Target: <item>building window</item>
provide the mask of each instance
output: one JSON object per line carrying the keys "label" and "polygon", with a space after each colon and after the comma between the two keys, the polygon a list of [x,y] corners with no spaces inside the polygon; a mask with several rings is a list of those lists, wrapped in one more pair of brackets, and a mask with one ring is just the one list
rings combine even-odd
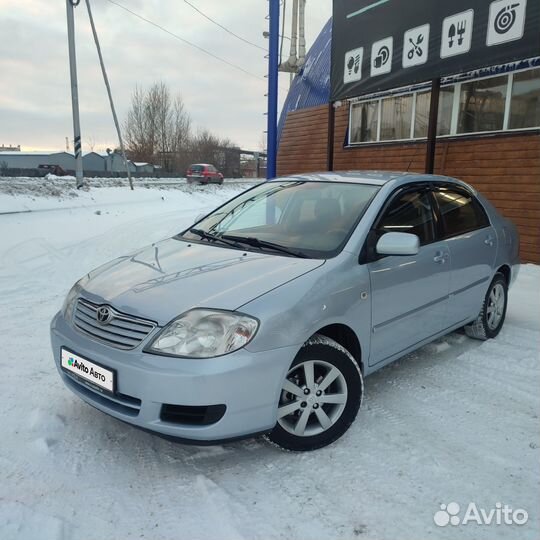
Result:
{"label": "building window", "polygon": [[[454,86],[440,88],[438,112],[437,135],[450,135],[452,113],[454,93]],[[431,90],[416,93],[416,101],[414,125],[414,138],[422,138],[427,137],[428,131],[429,117],[431,98]]]}
{"label": "building window", "polygon": [[503,130],[508,77],[506,76],[501,76],[482,80],[469,82],[461,84],[460,104],[458,124],[458,133],[471,133],[487,131],[496,131]]}
{"label": "building window", "polygon": [[380,141],[390,140],[409,139],[411,135],[412,111],[413,95],[411,94],[384,99],[382,101]]}
{"label": "building window", "polygon": [[530,70],[514,74],[513,79],[509,126],[510,129],[530,128],[540,126],[540,68]]}
{"label": "building window", "polygon": [[[540,68],[534,68],[507,75],[496,75],[470,81],[447,84],[440,89],[437,131],[437,136],[449,136],[519,129],[540,129]],[[402,94],[353,103],[351,107],[350,122],[350,144],[373,142],[422,139],[427,137],[431,96],[431,91],[423,89]]]}
{"label": "building window", "polygon": [[352,143],[365,142],[372,142],[378,140],[377,126],[378,126],[378,117],[379,101],[373,101],[371,102],[366,102],[354,105],[352,109],[351,130],[351,135],[350,140]]}

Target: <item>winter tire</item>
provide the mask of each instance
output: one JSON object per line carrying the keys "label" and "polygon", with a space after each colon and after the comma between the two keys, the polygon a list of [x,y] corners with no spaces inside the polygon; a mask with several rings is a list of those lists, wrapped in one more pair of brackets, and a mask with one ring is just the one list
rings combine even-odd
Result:
{"label": "winter tire", "polygon": [[360,407],[363,395],[363,379],[358,363],[346,349],[333,340],[325,336],[317,334],[306,342],[295,358],[286,376],[282,389],[278,406],[278,421],[273,430],[266,436],[268,440],[282,448],[293,451],[306,451],[318,449],[334,442],[346,432],[354,420]]}
{"label": "winter tire", "polygon": [[465,326],[465,332],[469,337],[481,340],[485,340],[493,338],[497,336],[503,326],[506,314],[508,295],[508,285],[503,274],[497,272],[486,294],[481,311],[476,320],[472,323]]}

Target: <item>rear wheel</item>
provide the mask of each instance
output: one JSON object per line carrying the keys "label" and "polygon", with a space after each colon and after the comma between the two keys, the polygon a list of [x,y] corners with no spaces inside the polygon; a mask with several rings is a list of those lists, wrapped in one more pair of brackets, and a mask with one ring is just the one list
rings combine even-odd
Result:
{"label": "rear wheel", "polygon": [[293,362],[284,381],[278,406],[278,420],[276,426],[267,437],[270,441],[284,449],[296,451],[314,450],[326,446],[341,437],[348,429],[356,417],[363,395],[363,385],[362,374],[356,361],[350,353],[335,341],[322,335],[314,335],[302,348]]}
{"label": "rear wheel", "polygon": [[474,322],[465,326],[465,331],[468,336],[476,339],[485,340],[496,337],[500,331],[504,323],[506,313],[508,297],[508,286],[505,278],[503,274],[497,272],[486,294],[481,312]]}

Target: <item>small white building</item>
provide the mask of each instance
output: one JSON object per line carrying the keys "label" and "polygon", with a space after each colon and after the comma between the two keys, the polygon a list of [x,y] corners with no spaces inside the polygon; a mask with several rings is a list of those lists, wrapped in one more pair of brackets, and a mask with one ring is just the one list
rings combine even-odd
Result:
{"label": "small white building", "polygon": [[140,174],[154,174],[154,165],[144,162],[132,162],[135,167],[137,173]]}

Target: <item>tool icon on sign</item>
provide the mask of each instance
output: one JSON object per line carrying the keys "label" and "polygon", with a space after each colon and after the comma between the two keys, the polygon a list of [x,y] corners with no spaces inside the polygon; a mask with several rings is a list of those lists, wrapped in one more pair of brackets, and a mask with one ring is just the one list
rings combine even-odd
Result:
{"label": "tool icon on sign", "polygon": [[[495,0],[490,4],[489,11],[489,18],[487,30],[486,43],[487,46],[492,46],[520,39],[524,36],[525,26],[527,0]],[[534,1],[538,4],[538,0]]]}
{"label": "tool icon on sign", "polygon": [[412,44],[413,48],[411,48],[408,52],[407,57],[408,55],[409,60],[412,60],[415,54],[420,58],[423,54],[423,50],[420,46],[420,44],[422,44],[424,40],[424,36],[421,34],[419,34],[415,42],[412,38],[409,38],[409,42]]}
{"label": "tool icon on sign", "polygon": [[[430,35],[430,24],[426,24],[404,31],[402,53],[403,51],[402,62],[403,68],[407,68],[420,65],[426,63],[428,59]],[[442,35],[446,36],[446,32]]]}
{"label": "tool icon on sign", "polygon": [[521,5],[518,3],[514,3],[516,4],[509,5],[500,10],[495,17],[494,26],[495,31],[499,34],[505,34],[511,29],[514,24],[516,20],[516,9]]}
{"label": "tool icon on sign", "polygon": [[371,65],[370,74],[372,77],[390,73],[392,69],[393,47],[393,36],[388,36],[373,43],[371,47]]}
{"label": "tool icon on sign", "polygon": [[[457,28],[455,24],[451,24],[449,30],[448,29],[449,48],[453,47],[455,42],[459,46],[463,45],[463,40],[464,40],[463,36],[466,30],[466,21],[463,20],[457,23]],[[454,38],[458,36],[456,41]]]}
{"label": "tool icon on sign", "polygon": [[462,12],[450,15],[443,20],[441,35],[441,50],[440,54],[441,58],[445,58],[468,53],[471,47],[472,39],[474,15],[474,10],[470,9]]}
{"label": "tool icon on sign", "polygon": [[382,46],[379,50],[374,60],[374,67],[378,69],[385,65],[388,61],[390,57],[390,51],[388,47],[386,46]]}
{"label": "tool icon on sign", "polygon": [[349,51],[345,53],[344,62],[344,84],[346,84],[357,81],[361,80],[362,72],[363,48],[362,47]]}
{"label": "tool icon on sign", "polygon": [[360,59],[360,55],[356,54],[358,55],[352,56],[350,56],[347,65],[349,75],[353,75],[352,74],[354,70],[355,75],[359,70]]}

